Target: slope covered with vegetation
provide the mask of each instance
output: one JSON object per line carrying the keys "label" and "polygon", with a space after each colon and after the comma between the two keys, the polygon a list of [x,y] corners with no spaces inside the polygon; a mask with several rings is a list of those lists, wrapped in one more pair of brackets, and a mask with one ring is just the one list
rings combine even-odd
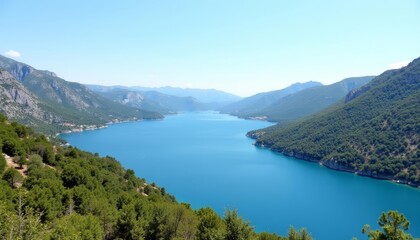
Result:
{"label": "slope covered with vegetation", "polygon": [[[56,146],[51,143],[42,135],[37,135],[30,129],[15,122],[10,122],[0,114],[0,239],[170,239],[296,239],[294,238],[282,238],[274,234],[264,233],[257,234],[249,222],[245,221],[234,211],[227,211],[222,219],[210,208],[194,210],[187,204],[178,202],[162,188],[158,187],[154,184],[147,184],[144,179],[137,178],[133,170],[126,170],[112,157],[100,157],[96,154],[87,153],[72,147]],[[290,229],[290,236],[311,238],[305,230],[298,231]]]}
{"label": "slope covered with vegetation", "polygon": [[373,76],[366,76],[364,77],[358,77],[348,78],[336,83],[329,85],[317,86],[305,89],[281,98],[266,108],[260,111],[247,116],[248,117],[263,117],[270,121],[274,121],[280,123],[285,123],[311,115],[324,109],[336,103],[344,97],[351,91],[364,85],[374,78]]}
{"label": "slope covered with vegetation", "polygon": [[322,112],[304,120],[281,126],[280,125],[251,132],[247,135],[257,138],[256,145],[265,146],[288,155],[312,161],[318,161],[331,168],[345,171],[349,171],[372,177],[390,179],[416,186],[420,186],[420,153],[419,149],[420,139],[420,57],[402,69],[392,70],[385,72],[360,89],[352,92],[340,103]]}
{"label": "slope covered with vegetation", "polygon": [[321,86],[322,84],[318,82],[311,81],[304,83],[295,83],[290,86],[283,89],[267,92],[259,93],[249,97],[245,98],[233,103],[223,107],[219,108],[221,112],[244,118],[252,116],[257,113],[274,103],[280,99],[289,95],[303,90],[309,88],[317,86]]}

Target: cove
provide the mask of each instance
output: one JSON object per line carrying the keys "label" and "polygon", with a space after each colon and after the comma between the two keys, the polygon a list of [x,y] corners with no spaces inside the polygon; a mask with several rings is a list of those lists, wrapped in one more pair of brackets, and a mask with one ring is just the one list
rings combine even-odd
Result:
{"label": "cove", "polygon": [[251,221],[251,225],[258,231],[267,231],[285,235],[291,224],[296,228],[306,227],[315,239],[350,239],[355,236],[361,239],[368,239],[360,233],[363,225],[367,223],[377,229],[377,220],[382,211],[397,210],[405,215],[410,221],[410,234],[420,237],[420,190],[391,182],[362,177],[353,174],[331,170],[317,164],[291,158],[253,145],[253,140],[244,136],[248,131],[272,125],[268,122],[245,120],[214,112],[187,112],[170,116],[158,121],[145,121],[110,125],[107,129],[60,135],[72,145],[86,151],[97,152],[102,156],[109,155],[115,157],[126,168],[134,169],[138,176],[143,177],[149,182],[155,182],[177,198],[178,202],[189,202],[193,208],[210,207],[214,209],[222,216],[226,208],[236,209],[243,218]]}

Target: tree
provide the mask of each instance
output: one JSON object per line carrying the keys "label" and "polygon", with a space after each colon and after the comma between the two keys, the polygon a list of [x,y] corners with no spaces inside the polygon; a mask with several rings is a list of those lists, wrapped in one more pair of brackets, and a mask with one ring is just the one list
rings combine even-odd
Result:
{"label": "tree", "polygon": [[65,187],[72,188],[79,185],[83,185],[87,183],[89,176],[89,172],[85,169],[75,164],[67,164],[63,169],[63,171],[61,175],[61,178]]}
{"label": "tree", "polygon": [[126,239],[133,239],[131,235],[131,231],[134,227],[134,224],[136,220],[135,218],[136,216],[135,209],[133,204],[127,204],[123,205],[118,214],[119,215],[117,220],[116,227],[116,233],[115,233],[119,238]]}
{"label": "tree", "polygon": [[55,223],[53,228],[52,233],[51,239],[62,239],[66,240],[75,239],[85,239],[87,240],[104,239],[104,233],[101,227],[100,222],[96,217],[90,214],[86,215],[81,215],[74,213],[75,214],[68,215],[61,218]]}
{"label": "tree", "polygon": [[23,125],[20,125],[20,124],[16,122],[12,122],[11,125],[12,126],[13,126],[15,131],[19,138],[23,138],[27,136],[28,134],[28,128]]}
{"label": "tree", "polygon": [[23,212],[22,196],[20,194],[19,201],[16,211],[12,211],[6,208],[6,203],[0,202],[0,239],[29,239],[38,240],[45,239],[45,225],[42,224],[40,220],[40,214],[35,213],[29,208],[25,208]]}
{"label": "tree", "polygon": [[153,192],[154,189],[149,185],[146,185],[144,188],[143,192],[148,195],[152,193],[150,192]]}
{"label": "tree", "polygon": [[16,214],[8,209],[7,208],[5,203],[1,202],[0,203],[0,238],[3,239],[9,239],[17,235],[17,226],[18,218]]}
{"label": "tree", "polygon": [[146,240],[163,239],[165,238],[168,219],[168,213],[167,208],[161,205],[158,205],[153,208],[152,213],[152,217],[146,229],[145,238]]}
{"label": "tree", "polygon": [[389,211],[386,213],[383,212],[379,218],[378,223],[382,230],[383,231],[377,230],[371,230],[370,225],[365,225],[362,230],[362,234],[367,234],[370,240],[409,240],[414,238],[406,232],[409,228],[410,223],[403,214],[401,214],[397,211]]}
{"label": "tree", "polygon": [[191,209],[189,204],[182,203],[178,205],[171,205],[169,212],[169,216],[166,231],[166,237],[169,239],[182,239],[186,240],[191,239],[195,239],[197,226],[197,217]]}
{"label": "tree", "polygon": [[23,179],[22,175],[15,169],[14,168],[10,168],[6,170],[6,171],[3,175],[2,179],[8,182],[11,188],[12,187],[17,187],[22,183]]}
{"label": "tree", "polygon": [[23,150],[20,144],[16,139],[12,138],[7,138],[3,140],[2,151],[4,153],[8,155],[13,157],[14,156],[20,155],[23,156],[25,155]]}
{"label": "tree", "polygon": [[283,238],[273,233],[271,233],[263,232],[259,234],[257,240],[283,240]]}
{"label": "tree", "polygon": [[42,168],[44,165],[42,159],[42,157],[37,154],[32,154],[34,155],[30,155],[29,157],[28,170],[33,169]]}
{"label": "tree", "polygon": [[197,233],[197,239],[200,240],[217,240],[222,239],[223,236],[224,224],[222,220],[217,214],[215,211],[210,208],[203,208],[199,210],[198,210],[197,214],[199,219],[199,222],[197,228],[198,232]]}
{"label": "tree", "polygon": [[1,152],[0,150],[0,176],[1,176],[5,168],[7,163],[6,164],[6,160],[4,156]]}
{"label": "tree", "polygon": [[241,217],[239,217],[236,210],[230,211],[232,210],[226,210],[224,218],[224,222],[226,227],[226,231],[225,240],[243,240],[250,239],[252,234],[253,234],[253,229],[249,224],[249,222],[245,222]]}
{"label": "tree", "polygon": [[41,179],[37,185],[34,185],[27,195],[27,205],[36,211],[42,213],[41,220],[44,222],[53,220],[61,216],[64,211],[64,207],[62,203],[64,188],[59,180],[45,179]]}
{"label": "tree", "polygon": [[306,230],[307,229],[302,228],[299,233],[293,226],[291,227],[290,227],[287,239],[290,240],[310,240],[312,239],[310,235]]}
{"label": "tree", "polygon": [[33,147],[32,151],[37,153],[38,155],[42,157],[43,162],[50,165],[54,165],[56,164],[54,152],[53,148],[50,143],[46,142],[38,142],[38,144],[37,145]]}
{"label": "tree", "polygon": [[27,162],[25,158],[26,157],[20,156],[15,156],[13,159],[14,162],[18,164],[20,169],[23,169],[23,164],[24,166]]}

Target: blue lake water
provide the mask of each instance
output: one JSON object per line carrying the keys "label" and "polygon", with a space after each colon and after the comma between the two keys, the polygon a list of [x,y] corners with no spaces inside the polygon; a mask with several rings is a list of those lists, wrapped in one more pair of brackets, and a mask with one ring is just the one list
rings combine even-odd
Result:
{"label": "blue lake water", "polygon": [[195,208],[210,206],[222,215],[226,208],[237,209],[242,217],[250,221],[257,231],[268,231],[286,235],[291,224],[297,228],[306,227],[316,239],[350,239],[355,236],[361,239],[367,239],[360,231],[366,222],[377,229],[377,219],[382,211],[397,210],[405,214],[411,223],[410,232],[415,236],[420,237],[420,190],[390,182],[361,177],[354,174],[330,170],[317,164],[291,158],[252,145],[253,141],[245,136],[247,131],[272,125],[268,122],[244,120],[234,117],[213,112],[189,112],[167,117],[159,121],[147,121],[110,125],[107,129],[62,135],[70,144],[84,150],[98,153],[102,156],[108,155],[116,157],[125,168],[133,169],[138,176],[164,187],[181,202],[188,202]]}

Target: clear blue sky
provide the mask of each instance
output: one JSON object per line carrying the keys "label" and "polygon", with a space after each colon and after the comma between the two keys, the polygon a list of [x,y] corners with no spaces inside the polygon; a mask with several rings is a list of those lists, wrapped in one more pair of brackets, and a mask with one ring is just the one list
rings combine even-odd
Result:
{"label": "clear blue sky", "polygon": [[256,0],[145,0],[112,1],[80,0],[59,1],[43,0],[32,1],[0,0],[0,19],[1,25],[0,54],[12,56],[17,60],[27,63],[37,68],[51,70],[66,80],[90,84],[140,86],[171,86],[220,89],[243,96],[247,96],[259,92],[283,88],[293,83],[313,80],[329,84],[350,76],[376,75],[390,68],[392,64],[410,61],[420,56],[420,0],[354,0],[350,1]]}

